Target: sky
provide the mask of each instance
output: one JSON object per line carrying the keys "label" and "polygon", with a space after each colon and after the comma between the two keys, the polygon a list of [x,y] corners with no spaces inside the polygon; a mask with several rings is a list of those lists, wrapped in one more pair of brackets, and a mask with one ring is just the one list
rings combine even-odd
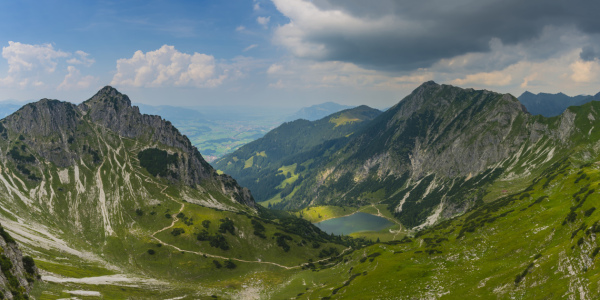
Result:
{"label": "sky", "polygon": [[0,2],[0,100],[27,101],[50,98],[78,103],[89,98],[104,85],[111,85],[129,96],[133,102],[155,105],[263,107],[303,107],[330,101],[348,105],[365,104],[380,109],[395,104],[423,82],[429,80],[467,88],[486,89],[518,96],[525,91],[555,93],[562,92],[568,95],[600,93],[600,2],[587,0],[560,1],[554,0],[420,0],[279,0],[115,1],[25,0]]}

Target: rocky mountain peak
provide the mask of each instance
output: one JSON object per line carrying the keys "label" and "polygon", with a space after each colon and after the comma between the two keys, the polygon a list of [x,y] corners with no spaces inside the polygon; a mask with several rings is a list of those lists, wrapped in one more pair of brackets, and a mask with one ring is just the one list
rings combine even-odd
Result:
{"label": "rocky mountain peak", "polygon": [[87,104],[86,107],[88,107],[102,103],[109,103],[114,105],[115,109],[125,107],[131,107],[131,102],[128,96],[119,92],[118,90],[110,86],[105,86],[100,90],[92,97],[83,103],[81,104]]}
{"label": "rocky mountain peak", "polygon": [[[184,184],[193,187],[209,182],[221,185],[224,193],[233,197],[239,202],[254,207],[254,201],[248,190],[239,186],[231,177],[221,176],[208,164],[186,136],[182,135],[171,123],[158,116],[141,114],[137,106],[132,106],[129,97],[110,86],[106,86],[89,99],[78,105],[56,100],[43,99],[37,102],[28,104],[2,121],[0,136],[11,143],[11,152],[5,156],[24,169],[26,163],[29,168],[26,172],[34,182],[39,175],[31,175],[31,169],[41,167],[40,162],[46,161],[62,168],[70,167],[84,160],[89,164],[98,166],[105,160],[107,151],[99,150],[111,143],[121,144],[115,137],[123,137],[136,140],[140,143],[147,144],[146,148],[168,148],[171,153],[177,154],[177,162],[172,164],[173,169],[168,178],[171,182]],[[0,161],[4,155],[0,154]]]}

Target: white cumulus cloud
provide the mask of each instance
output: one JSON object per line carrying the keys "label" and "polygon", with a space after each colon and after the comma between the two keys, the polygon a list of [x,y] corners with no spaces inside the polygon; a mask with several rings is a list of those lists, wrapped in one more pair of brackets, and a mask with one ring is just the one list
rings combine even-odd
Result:
{"label": "white cumulus cloud", "polygon": [[[26,88],[31,87],[35,88],[56,87],[63,89],[75,87],[75,85],[69,84],[76,75],[80,80],[94,78],[90,76],[81,76],[79,70],[75,69],[59,67],[59,65],[70,64],[72,65],[77,64],[90,67],[96,61],[89,54],[83,51],[79,50],[74,53],[67,52],[55,49],[52,44],[26,44],[18,42],[9,41],[8,46],[2,47],[2,56],[6,61],[8,65],[8,70],[5,77],[0,77],[0,85],[6,87]],[[63,83],[58,84],[64,69],[68,72]]]}
{"label": "white cumulus cloud", "polygon": [[90,67],[95,61],[94,59],[89,57],[91,55],[83,51],[79,50],[75,52],[76,57],[70,58],[72,59],[67,60],[67,63],[72,64],[81,64]]}
{"label": "white cumulus cloud", "polygon": [[73,90],[84,89],[89,88],[91,84],[97,81],[97,78],[90,75],[86,76],[82,76],[80,71],[73,66],[67,66],[68,73],[65,77],[61,84],[56,88],[59,90]]}
{"label": "white cumulus cloud", "polygon": [[159,49],[145,53],[139,50],[135,52],[132,58],[119,59],[117,62],[117,71],[112,80],[111,84],[116,85],[125,85],[139,87],[185,86],[208,87],[214,87],[220,85],[227,76],[227,72],[217,73],[217,65],[213,56],[199,53],[189,54],[176,50],[174,46],[164,45]]}
{"label": "white cumulus cloud", "polygon": [[71,54],[59,50],[55,50],[51,44],[36,45],[24,44],[17,42],[9,41],[9,46],[2,48],[2,57],[7,60],[9,67],[8,73],[15,73],[23,71],[34,71],[39,68],[40,68],[47,72],[51,73],[55,71],[57,64],[57,59],[67,57]]}
{"label": "white cumulus cloud", "polygon": [[269,22],[270,22],[270,16],[266,17],[257,17],[257,23],[261,25],[266,28],[267,27]]}

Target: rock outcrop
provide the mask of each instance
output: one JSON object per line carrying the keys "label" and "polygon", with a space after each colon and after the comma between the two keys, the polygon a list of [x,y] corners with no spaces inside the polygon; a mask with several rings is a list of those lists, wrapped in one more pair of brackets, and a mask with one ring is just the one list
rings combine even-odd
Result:
{"label": "rock outcrop", "polygon": [[39,274],[34,262],[32,258],[28,256],[23,256],[21,251],[12,237],[0,226],[0,247],[1,251],[0,258],[0,299],[28,299],[24,297],[31,292],[34,282],[38,280]]}

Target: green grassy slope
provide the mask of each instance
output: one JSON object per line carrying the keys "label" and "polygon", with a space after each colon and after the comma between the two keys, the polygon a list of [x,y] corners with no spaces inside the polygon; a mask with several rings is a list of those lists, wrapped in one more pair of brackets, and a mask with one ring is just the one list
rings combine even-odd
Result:
{"label": "green grassy slope", "polygon": [[[565,160],[547,169],[526,188],[487,204],[483,204],[465,215],[439,224],[401,241],[377,244],[355,252],[341,259],[341,263],[334,267],[312,275],[298,275],[297,279],[282,287],[280,297],[290,297],[299,295],[299,299],[329,297],[333,299],[380,298],[408,299],[419,298],[444,299],[506,299],[510,298],[529,299],[594,299],[600,296],[598,258],[600,246],[596,236],[600,231],[600,216],[597,211],[599,200],[600,168],[593,160],[584,163],[577,160]],[[307,286],[299,285],[302,280],[311,282]]]}

